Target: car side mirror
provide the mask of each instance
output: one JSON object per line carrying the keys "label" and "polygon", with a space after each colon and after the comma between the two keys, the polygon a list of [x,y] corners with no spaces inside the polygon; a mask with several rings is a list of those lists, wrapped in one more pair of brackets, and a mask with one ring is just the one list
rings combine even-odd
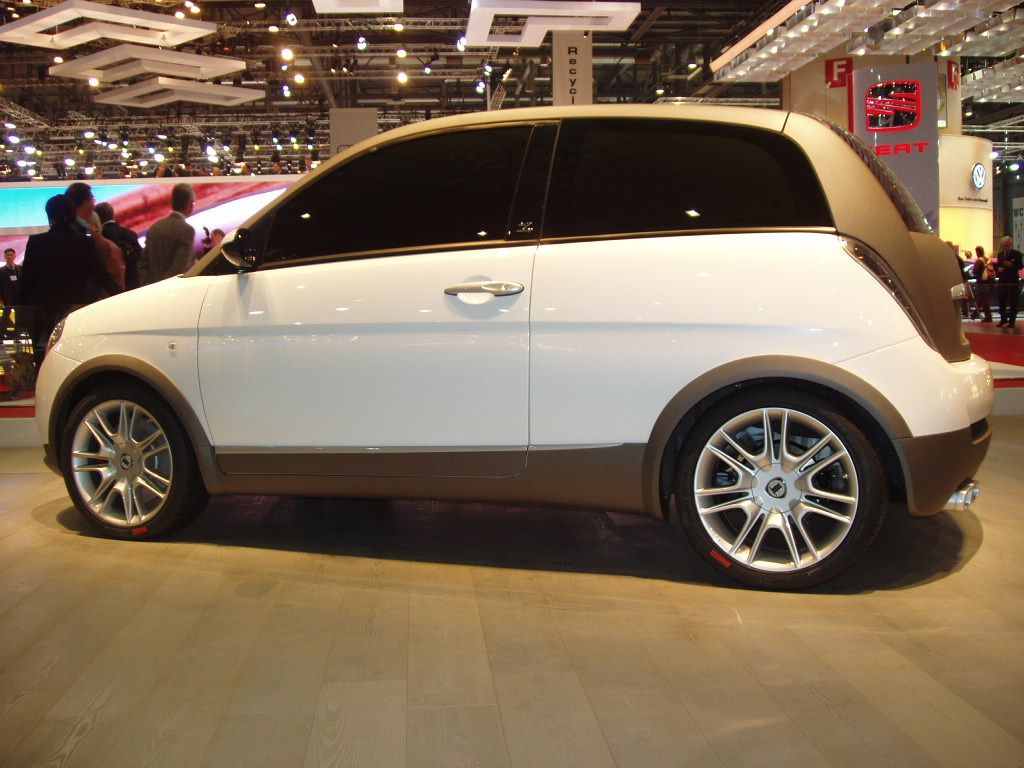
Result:
{"label": "car side mirror", "polygon": [[253,270],[259,266],[259,249],[250,229],[240,228],[229,239],[225,238],[221,244],[222,253],[229,262],[240,270]]}

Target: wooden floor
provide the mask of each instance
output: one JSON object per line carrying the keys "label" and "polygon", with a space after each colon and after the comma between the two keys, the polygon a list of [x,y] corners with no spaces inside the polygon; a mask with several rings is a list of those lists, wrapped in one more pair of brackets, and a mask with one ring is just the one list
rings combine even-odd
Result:
{"label": "wooden floor", "polygon": [[874,549],[855,571],[826,588],[803,594],[760,593],[734,588],[703,563],[672,528],[644,519],[590,512],[434,504],[238,498],[215,500],[200,521],[172,539],[152,543],[104,541],[82,528],[59,479],[43,469],[37,449],[3,449],[0,468],[0,766],[188,767],[421,766],[979,766],[1024,766],[1024,417],[996,418],[996,440],[980,475],[985,493],[972,513],[913,521],[894,507]]}

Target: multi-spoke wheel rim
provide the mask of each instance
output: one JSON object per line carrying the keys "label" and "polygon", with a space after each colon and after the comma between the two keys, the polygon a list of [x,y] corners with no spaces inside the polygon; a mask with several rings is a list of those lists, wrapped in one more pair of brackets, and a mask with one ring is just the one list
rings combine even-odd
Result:
{"label": "multi-spoke wheel rim", "polygon": [[737,563],[765,572],[792,572],[812,567],[837,549],[850,532],[858,506],[858,479],[854,462],[842,440],[827,426],[808,414],[785,408],[755,409],[734,417],[713,433],[701,451],[696,467],[693,490],[694,500],[701,524],[717,546]]}
{"label": "multi-spoke wheel rim", "polygon": [[173,478],[173,461],[167,437],[157,420],[138,404],[124,400],[110,400],[97,405],[86,414],[77,427],[71,447],[71,468],[80,497],[93,513],[104,522],[115,526],[131,528],[146,524],[159,512],[168,496]]}

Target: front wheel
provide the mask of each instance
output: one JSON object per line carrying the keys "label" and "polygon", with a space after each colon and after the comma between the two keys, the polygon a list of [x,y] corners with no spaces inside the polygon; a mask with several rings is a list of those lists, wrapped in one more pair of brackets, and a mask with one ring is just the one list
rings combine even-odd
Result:
{"label": "front wheel", "polygon": [[675,487],[682,528],[695,548],[716,568],[732,578],[752,586],[781,589],[798,589],[817,585],[842,573],[862,557],[879,531],[886,511],[887,479],[878,455],[862,431],[825,401],[807,394],[788,390],[759,390],[737,394],[715,405],[698,422],[684,442]]}
{"label": "front wheel", "polygon": [[120,538],[147,538],[171,531],[190,522],[204,507],[208,497],[200,476],[188,437],[175,415],[162,399],[143,386],[127,384],[102,386],[81,400],[73,410],[64,432],[61,461],[66,487],[77,509],[93,527],[108,535]]}

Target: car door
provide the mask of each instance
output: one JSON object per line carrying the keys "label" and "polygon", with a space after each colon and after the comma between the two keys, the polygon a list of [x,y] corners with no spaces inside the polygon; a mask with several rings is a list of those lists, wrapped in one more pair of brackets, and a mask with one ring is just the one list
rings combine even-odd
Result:
{"label": "car door", "polygon": [[223,471],[406,476],[512,476],[523,470],[528,442],[529,303],[535,242],[510,240],[508,219],[532,126],[520,125],[429,136],[391,145],[361,157],[293,192],[252,230],[265,238],[262,266],[254,272],[220,277],[208,294],[199,326],[199,369],[205,412]]}

